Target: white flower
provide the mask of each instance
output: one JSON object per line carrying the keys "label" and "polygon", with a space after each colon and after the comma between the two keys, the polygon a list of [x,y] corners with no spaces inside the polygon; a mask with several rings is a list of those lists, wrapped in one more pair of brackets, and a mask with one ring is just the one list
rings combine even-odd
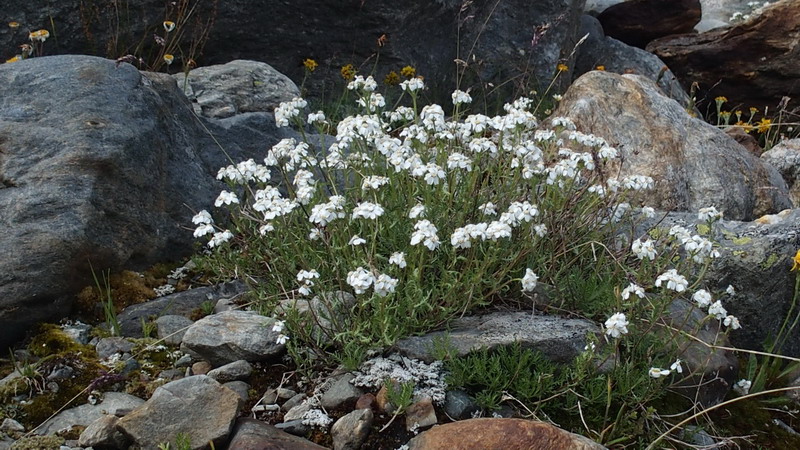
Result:
{"label": "white flower", "polygon": [[348,245],[355,246],[361,245],[366,243],[366,240],[362,238],[357,235],[355,235],[349,240]]}
{"label": "white flower", "polygon": [[719,320],[723,320],[727,315],[726,309],[722,306],[721,301],[717,300],[717,301],[710,305],[708,311],[708,315],[713,316]]}
{"label": "white flower", "polygon": [[259,231],[260,235],[264,236],[269,232],[274,231],[274,226],[270,223],[266,223],[259,228]]}
{"label": "white flower", "polygon": [[375,280],[374,275],[362,267],[359,267],[354,271],[349,272],[347,278],[347,283],[354,288],[356,295],[365,293],[374,282]]}
{"label": "white flower", "polygon": [[641,214],[646,218],[654,218],[655,216],[655,209],[651,207],[646,206],[641,208]]}
{"label": "white flower", "polygon": [[440,244],[437,234],[438,230],[429,220],[423,220],[418,222],[414,225],[415,230],[411,238],[410,245],[417,245],[422,243],[431,251],[435,250]]}
{"label": "white flower", "polygon": [[308,238],[313,241],[315,241],[321,239],[323,235],[321,231],[317,228],[312,228],[310,232],[309,233]]}
{"label": "white flower", "polygon": [[192,219],[193,224],[212,224],[214,223],[213,219],[210,214],[205,210],[200,210]]}
{"label": "white flower", "polygon": [[396,252],[391,255],[389,259],[389,263],[392,264],[396,265],[400,268],[405,268],[407,265],[405,259],[405,253],[403,252]]}
{"label": "white flower", "polygon": [[285,326],[285,321],[277,320],[274,324],[272,330],[274,332],[276,332],[281,333],[283,330]]}
{"label": "white flower", "polygon": [[323,123],[326,119],[325,114],[321,111],[319,111],[315,113],[311,113],[308,115],[307,122],[308,124],[312,124],[316,122]]}
{"label": "white flower", "polygon": [[363,179],[362,184],[362,189],[365,190],[371,189],[375,190],[388,183],[390,178],[382,176],[368,176]]}
{"label": "white flower", "polygon": [[545,224],[537,224],[533,226],[533,229],[537,236],[541,238],[542,237],[544,237],[547,233],[547,228]]}
{"label": "white flower", "polygon": [[628,333],[627,325],[629,324],[624,313],[614,313],[610,318],[606,320],[605,325],[604,323],[606,329],[605,334],[610,336],[614,338],[618,338],[623,335]]}
{"label": "white flower", "polygon": [[300,110],[307,106],[307,102],[301,98],[296,97],[291,100],[292,101],[280,103],[278,107],[275,108],[274,113],[275,121],[278,127],[287,127],[289,124],[289,120],[300,115]]}
{"label": "white flower", "polygon": [[384,297],[394,292],[399,280],[391,277],[385,274],[380,274],[377,278],[374,283],[374,293],[381,297]]}
{"label": "white flower", "polygon": [[675,371],[680,374],[681,373],[683,373],[682,363],[682,359],[678,359],[670,366],[670,370]]}
{"label": "white flower", "polygon": [[735,295],[735,289],[732,285],[728,285],[727,289],[726,287],[726,292],[727,294],[732,296]]}
{"label": "white flower", "polygon": [[634,283],[630,283],[621,293],[621,298],[627,301],[632,293],[640,298],[645,298],[645,292],[643,288]]}
{"label": "white flower", "polygon": [[451,95],[452,101],[454,105],[463,104],[467,104],[472,102],[471,96],[467,93],[460,90],[455,90]]}
{"label": "white flower", "polygon": [[235,193],[230,192],[223,190],[215,201],[215,206],[218,207],[222,206],[223,204],[228,205],[234,203],[239,204],[239,201]]}
{"label": "white flower", "polygon": [[631,249],[638,259],[643,260],[646,258],[652,261],[656,259],[656,252],[654,243],[650,238],[643,243],[640,239],[636,239],[632,244]]}
{"label": "white flower", "polygon": [[482,214],[487,215],[495,215],[497,214],[496,207],[492,202],[488,202],[479,206],[478,209]]}
{"label": "white flower", "polygon": [[362,202],[357,205],[353,210],[352,216],[355,220],[357,218],[376,219],[384,214],[384,210],[381,205],[375,203],[367,202]]}
{"label": "white flower", "polygon": [[345,217],[343,206],[344,206],[344,197],[340,196],[331,196],[328,203],[321,203],[314,206],[310,215],[309,216],[309,221],[324,227],[326,225],[336,219]]}
{"label": "white flower", "polygon": [[284,345],[290,338],[287,336],[283,334],[279,334],[276,340],[276,343],[279,345]]}
{"label": "white flower", "polygon": [[501,238],[510,238],[511,236],[512,230],[510,225],[506,223],[499,221],[493,221],[487,226],[486,231],[487,239],[495,241]]}
{"label": "white flower", "polygon": [[729,315],[724,318],[723,323],[725,326],[729,327],[733,330],[737,330],[737,329],[741,328],[741,325],[737,317],[736,317],[732,315]]}
{"label": "white flower", "polygon": [[722,212],[719,212],[715,207],[711,206],[712,207],[701,208],[698,212],[698,220],[711,222],[722,218]]}
{"label": "white flower", "polygon": [[210,224],[200,224],[196,229],[193,234],[195,238],[198,238],[206,235],[212,233],[216,232],[215,231],[214,227]]}
{"label": "white flower", "polygon": [[653,367],[649,369],[649,376],[655,379],[665,376],[667,376],[671,373],[670,370],[662,369]]}
{"label": "white flower", "polygon": [[702,308],[706,308],[710,305],[712,301],[712,297],[710,293],[704,289],[700,289],[693,294],[692,299],[694,301],[697,303],[698,307]]}
{"label": "white flower", "polygon": [[742,379],[735,383],[732,389],[736,392],[741,395],[747,395],[752,385],[751,381],[744,379]]}
{"label": "white flower", "polygon": [[434,163],[428,163],[425,167],[424,179],[428,185],[437,185],[446,177],[445,171],[441,167]]}
{"label": "white flower", "polygon": [[688,286],[688,282],[685,277],[677,273],[676,269],[671,269],[658,276],[655,283],[655,287],[661,287],[663,282],[667,280],[667,289],[673,290],[677,292],[683,292]]}
{"label": "white flower", "polygon": [[400,85],[403,91],[407,91],[412,93],[424,88],[424,83],[421,78],[417,77],[409,80],[403,81]]}
{"label": "white flower", "polygon": [[215,233],[211,240],[210,240],[208,244],[209,248],[218,247],[232,238],[233,238],[233,234],[228,230],[223,231]]}
{"label": "white flower", "polygon": [[408,215],[409,219],[414,219],[420,217],[424,217],[425,211],[425,206],[420,204],[415,205],[417,206],[412,207]]}
{"label": "white flower", "polygon": [[296,277],[298,281],[309,281],[313,279],[321,277],[320,276],[320,275],[317,271],[312,269],[308,271],[304,270],[299,271]]}
{"label": "white flower", "polygon": [[453,169],[460,168],[469,171],[472,169],[472,163],[471,159],[464,155],[457,152],[453,152],[448,158],[448,162],[447,167],[452,170]]}
{"label": "white flower", "polygon": [[454,230],[451,236],[451,245],[455,248],[470,248],[471,246],[470,235],[465,226]]}
{"label": "white flower", "polygon": [[522,290],[525,292],[530,292],[534,290],[537,284],[538,280],[538,276],[528,267],[524,276],[521,280],[522,286]]}

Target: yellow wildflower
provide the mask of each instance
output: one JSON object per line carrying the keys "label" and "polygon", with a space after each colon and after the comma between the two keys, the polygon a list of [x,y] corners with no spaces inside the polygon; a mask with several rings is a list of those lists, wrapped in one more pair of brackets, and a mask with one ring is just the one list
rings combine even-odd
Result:
{"label": "yellow wildflower", "polygon": [[355,77],[356,71],[352,64],[347,64],[347,65],[341,67],[340,73],[343,79],[347,81],[351,80]]}
{"label": "yellow wildflower", "polygon": [[17,62],[22,60],[22,57],[19,55],[17,55],[5,61],[6,63],[10,63]]}
{"label": "yellow wildflower", "polygon": [[557,65],[557,69],[559,72],[563,72],[568,70],[568,66],[562,63],[560,63]]}
{"label": "yellow wildflower", "polygon": [[725,97],[723,96],[719,96],[715,98],[715,101],[718,103],[724,103],[728,101],[729,100]]}
{"label": "yellow wildflower", "polygon": [[799,269],[800,269],[800,250],[798,250],[793,259],[793,266],[791,270],[791,271],[795,271]]}
{"label": "yellow wildflower", "polygon": [[754,107],[750,107],[749,110],[751,114],[753,114],[758,113],[758,109]]}
{"label": "yellow wildflower", "polygon": [[312,72],[317,68],[318,64],[314,59],[313,59],[308,58],[303,61],[303,65],[307,71]]}
{"label": "yellow wildflower", "polygon": [[39,29],[41,30],[34,31],[30,33],[29,34],[29,39],[32,41],[39,41],[44,42],[50,35],[49,31],[44,29]]}
{"label": "yellow wildflower", "polygon": [[416,70],[414,67],[410,66],[406,66],[401,69],[400,74],[404,77],[409,79],[414,78],[416,74]]}
{"label": "yellow wildflower", "polygon": [[740,127],[746,132],[749,133],[753,130],[753,126],[750,125],[740,120],[733,125]]}
{"label": "yellow wildflower", "polygon": [[383,81],[385,85],[389,86],[393,86],[399,84],[400,80],[400,78],[396,71],[390,71],[385,77]]}
{"label": "yellow wildflower", "polygon": [[164,62],[168,65],[171,65],[174,60],[174,56],[171,54],[164,54],[163,58]]}
{"label": "yellow wildflower", "polygon": [[174,30],[176,25],[173,21],[164,21],[163,24],[163,26],[166,32],[168,32],[168,33]]}
{"label": "yellow wildflower", "polygon": [[759,133],[766,133],[770,129],[772,121],[771,120],[766,118],[762,118],[757,124],[757,129]]}
{"label": "yellow wildflower", "polygon": [[19,23],[15,21],[12,21],[8,23],[8,26],[13,29],[15,29],[19,27],[20,25]]}
{"label": "yellow wildflower", "polygon": [[606,70],[604,65],[598,65],[597,67],[596,65],[596,70],[600,71],[604,71]]}

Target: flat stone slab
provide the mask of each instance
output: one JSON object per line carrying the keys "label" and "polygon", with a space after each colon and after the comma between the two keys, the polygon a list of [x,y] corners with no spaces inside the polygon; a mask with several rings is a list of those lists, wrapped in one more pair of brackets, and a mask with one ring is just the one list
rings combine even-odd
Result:
{"label": "flat stone slab", "polygon": [[224,311],[224,312],[208,316],[196,322],[188,329],[184,335],[181,348],[184,352],[195,355],[211,363],[215,368],[235,361],[242,360],[251,362],[268,360],[280,356],[285,349],[285,345],[276,343],[279,332],[273,331],[275,319],[247,311]]}
{"label": "flat stone slab", "polygon": [[82,405],[63,411],[51,419],[47,421],[39,428],[34,433],[44,435],[54,434],[60,430],[75,426],[88,426],[105,415],[121,415],[142,405],[145,401],[137,397],[128,394],[116,392],[108,392],[103,395],[103,400],[95,405],[87,404]]}
{"label": "flat stone slab", "polygon": [[519,343],[525,348],[539,351],[554,362],[563,363],[569,362],[582,352],[587,343],[586,337],[589,333],[600,334],[600,328],[592,322],[580,319],[569,319],[552,316],[534,315],[529,312],[517,311],[515,312],[497,312],[482,316],[465,317],[452,322],[450,331],[436,331],[425,335],[406,338],[397,342],[396,346],[399,352],[408,357],[429,363],[435,360],[432,353],[436,342],[444,342],[455,351],[459,357],[484,348],[489,349]]}

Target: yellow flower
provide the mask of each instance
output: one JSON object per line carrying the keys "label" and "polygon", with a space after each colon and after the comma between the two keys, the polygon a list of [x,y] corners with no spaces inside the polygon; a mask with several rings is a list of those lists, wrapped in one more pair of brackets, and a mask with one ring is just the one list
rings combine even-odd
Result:
{"label": "yellow flower", "polygon": [[793,259],[793,266],[791,270],[791,271],[795,271],[799,269],[800,269],[800,250],[798,250]]}
{"label": "yellow flower", "polygon": [[741,127],[745,132],[749,133],[753,130],[753,126],[750,125],[740,120],[735,123],[735,126]]}
{"label": "yellow flower", "polygon": [[50,35],[49,31],[48,31],[44,29],[39,29],[41,30],[34,31],[30,33],[29,34],[29,39],[32,41],[39,41],[44,42]]}
{"label": "yellow flower", "polygon": [[347,65],[341,67],[340,73],[343,79],[347,81],[351,80],[355,77],[356,71],[352,64],[347,64]]}
{"label": "yellow flower", "polygon": [[606,70],[604,65],[598,65],[597,67],[596,65],[596,70],[600,71],[604,71]]}
{"label": "yellow flower", "polygon": [[303,61],[303,65],[307,71],[312,72],[317,68],[318,64],[314,59],[313,59],[308,58]]}
{"label": "yellow flower", "polygon": [[175,29],[176,25],[173,21],[164,21],[163,24],[165,31],[169,33]]}
{"label": "yellow flower", "polygon": [[19,27],[20,25],[19,23],[15,21],[12,21],[8,23],[8,26],[13,29],[15,29]]}
{"label": "yellow flower", "polygon": [[22,60],[22,57],[19,55],[17,55],[5,61],[6,63],[10,63],[17,62]]}
{"label": "yellow flower", "polygon": [[724,111],[720,112],[720,117],[723,119],[727,121],[730,118],[731,114],[729,111]]}
{"label": "yellow flower", "polygon": [[416,74],[416,70],[414,67],[410,66],[406,66],[401,69],[400,74],[404,77],[409,79],[414,78]]}
{"label": "yellow flower", "polygon": [[718,103],[724,103],[728,101],[729,100],[725,97],[723,96],[719,96],[715,98],[715,101]]}
{"label": "yellow flower", "polygon": [[396,71],[390,71],[385,77],[383,81],[385,85],[389,86],[393,86],[399,84],[400,80],[400,78]]}
{"label": "yellow flower", "polygon": [[164,54],[163,58],[164,62],[168,65],[171,65],[174,60],[174,56],[171,54]]}
{"label": "yellow flower", "polygon": [[759,133],[766,133],[770,129],[772,121],[771,120],[766,118],[762,118],[760,122],[757,123],[757,129]]}
{"label": "yellow flower", "polygon": [[750,107],[749,110],[751,114],[754,114],[758,112],[758,109],[754,107]]}
{"label": "yellow flower", "polygon": [[557,65],[557,69],[559,72],[563,72],[568,70],[568,66],[562,63],[560,63]]}

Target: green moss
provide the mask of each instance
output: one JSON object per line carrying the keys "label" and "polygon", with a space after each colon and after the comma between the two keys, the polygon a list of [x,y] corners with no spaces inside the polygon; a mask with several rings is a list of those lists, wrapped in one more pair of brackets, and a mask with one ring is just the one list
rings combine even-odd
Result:
{"label": "green moss", "polygon": [[732,252],[733,255],[739,257],[743,257],[747,255],[747,252],[740,250],[736,250]]}
{"label": "green moss", "polygon": [[31,341],[28,347],[29,351],[35,356],[42,357],[59,354],[76,353],[88,350],[88,347],[79,344],[69,337],[59,326],[52,324],[42,324],[38,333]]}
{"label": "green moss", "polygon": [[28,437],[24,437],[10,446],[11,450],[58,450],[65,441],[64,438],[56,436],[32,436]]}
{"label": "green moss", "polygon": [[736,245],[745,245],[751,242],[753,238],[747,237],[737,237],[739,238],[734,238],[730,240]]}
{"label": "green moss", "polygon": [[780,260],[780,256],[775,253],[773,253],[769,255],[767,259],[762,262],[761,265],[763,269],[768,269],[772,267]]}
{"label": "green moss", "polygon": [[[800,435],[790,433],[773,422],[773,415],[770,410],[757,400],[741,400],[726,406],[723,411],[718,411],[712,414],[713,421],[717,427],[725,431],[724,435],[735,435],[743,430],[747,430],[750,442],[757,448],[781,450],[794,450],[800,448]],[[783,414],[776,417],[784,421],[792,428],[798,425],[788,414]]]}
{"label": "green moss", "polygon": [[711,228],[706,224],[698,224],[696,228],[698,232],[702,235],[706,235],[710,232]]}

